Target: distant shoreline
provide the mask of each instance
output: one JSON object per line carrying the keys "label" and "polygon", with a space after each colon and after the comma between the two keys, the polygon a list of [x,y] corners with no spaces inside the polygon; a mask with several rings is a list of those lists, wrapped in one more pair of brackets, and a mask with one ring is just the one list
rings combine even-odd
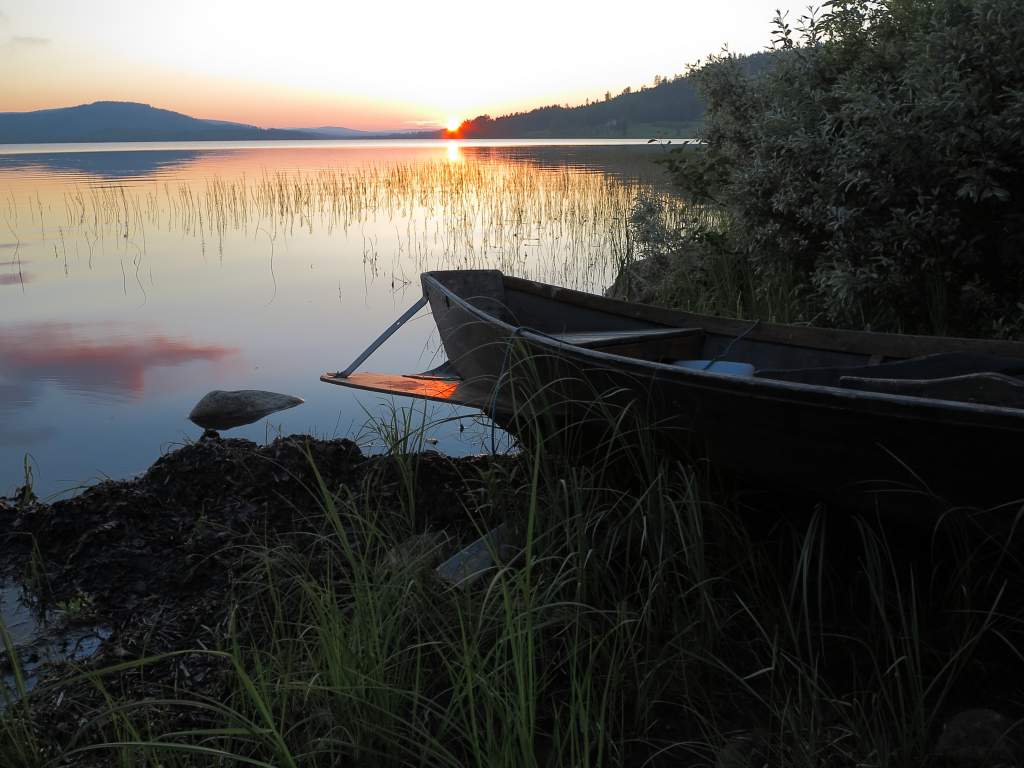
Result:
{"label": "distant shoreline", "polygon": [[[338,148],[371,149],[385,146],[420,147],[432,147],[453,144],[463,147],[508,147],[579,146],[654,146],[645,138],[526,138],[480,139],[406,138],[390,137],[389,138],[327,139],[296,140],[292,139],[226,140],[125,141],[14,143],[0,144],[0,155],[20,155],[88,152],[118,152],[184,150],[220,150],[273,148],[288,149],[311,149]],[[685,143],[693,139],[681,137],[659,141]]]}
{"label": "distant shoreline", "polygon": [[455,129],[414,127],[408,130],[378,129],[366,130],[337,126],[267,128],[220,120],[204,119],[138,102],[99,101],[87,104],[26,112],[0,112],[0,145],[110,142],[335,141],[401,141],[479,139],[513,140],[536,139],[666,139],[672,135],[692,135],[701,129],[705,107],[690,78],[678,78],[634,93],[627,90],[620,95],[574,107],[553,105],[493,118],[486,114],[464,120]]}

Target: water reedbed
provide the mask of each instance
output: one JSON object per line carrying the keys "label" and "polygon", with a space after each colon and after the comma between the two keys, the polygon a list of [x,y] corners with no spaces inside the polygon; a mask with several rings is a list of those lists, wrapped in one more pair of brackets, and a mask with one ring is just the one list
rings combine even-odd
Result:
{"label": "water reedbed", "polygon": [[[419,274],[430,269],[487,267],[574,288],[599,291],[613,280],[628,247],[624,222],[639,193],[656,194],[677,214],[689,209],[662,187],[661,149],[640,142],[603,146],[486,146],[448,142],[256,147],[247,144],[186,149],[155,144],[142,147],[22,147],[16,155],[0,153],[0,390],[0,496],[23,484],[27,463],[36,492],[44,497],[141,471],[162,454],[161,444],[184,443],[200,435],[185,416],[209,390],[266,390],[302,397],[304,405],[238,429],[231,436],[265,442],[274,435],[301,432],[327,437],[358,435],[369,416],[388,416],[380,398],[322,385],[319,374],[345,365],[420,295]],[[372,358],[373,370],[395,373],[430,369],[442,361],[433,322],[423,317],[410,321]],[[425,416],[438,449],[452,456],[473,455],[490,438],[469,418],[453,422],[451,406]]]}

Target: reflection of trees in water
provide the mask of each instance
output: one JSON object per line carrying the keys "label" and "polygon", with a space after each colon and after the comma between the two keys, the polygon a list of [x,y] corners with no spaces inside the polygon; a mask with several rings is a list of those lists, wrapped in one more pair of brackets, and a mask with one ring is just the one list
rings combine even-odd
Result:
{"label": "reflection of trees in water", "polygon": [[[473,159],[520,162],[551,169],[568,169],[608,173],[626,180],[659,181],[663,175],[662,168],[653,162],[664,152],[663,147],[600,145],[494,146],[457,145],[456,157],[452,157],[451,142],[445,142],[450,159],[458,159],[458,154]],[[231,156],[245,150],[182,149],[178,150],[129,150],[41,153],[0,155],[0,170],[22,171],[31,170],[93,175],[106,179],[142,178],[181,170],[199,159],[214,160]]]}
{"label": "reflection of trees in water", "polygon": [[665,155],[668,145],[658,144],[654,145],[604,145],[484,146],[462,145],[461,150],[466,157],[497,162],[519,162],[550,170],[568,170],[606,174],[627,182],[642,182],[668,187],[669,183],[666,172],[656,161]]}

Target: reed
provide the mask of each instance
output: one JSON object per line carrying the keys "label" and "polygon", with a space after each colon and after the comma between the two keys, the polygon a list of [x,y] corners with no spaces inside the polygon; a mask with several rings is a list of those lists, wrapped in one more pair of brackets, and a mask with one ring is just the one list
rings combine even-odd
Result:
{"label": "reed", "polygon": [[707,209],[692,207],[658,184],[614,175],[469,156],[460,161],[401,161],[308,170],[264,170],[256,174],[216,174],[205,178],[67,187],[45,207],[39,198],[9,201],[8,220],[34,226],[64,254],[70,241],[83,243],[92,258],[94,251],[126,252],[140,258],[147,250],[147,237],[174,235],[203,253],[209,245],[222,256],[228,248],[251,250],[253,239],[262,232],[287,238],[318,233],[349,235],[371,222],[392,222],[395,238],[363,250],[370,270],[387,254],[392,263],[384,265],[407,275],[438,268],[491,268],[573,287],[599,289],[610,283],[626,255],[625,221],[637,195],[657,196],[671,220],[699,222],[711,215]]}

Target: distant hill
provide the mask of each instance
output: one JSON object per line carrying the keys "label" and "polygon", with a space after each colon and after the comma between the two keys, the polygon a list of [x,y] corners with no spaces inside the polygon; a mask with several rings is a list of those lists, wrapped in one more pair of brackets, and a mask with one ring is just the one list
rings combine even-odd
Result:
{"label": "distant hill", "polygon": [[352,139],[369,138],[379,136],[380,132],[365,131],[343,127],[331,126],[324,126],[313,128],[296,128],[287,130],[300,132],[306,135],[321,139]]}
{"label": "distant hill", "polygon": [[[705,107],[691,76],[678,75],[670,79],[658,79],[655,85],[633,90],[628,88],[616,96],[607,93],[604,99],[573,107],[554,105],[495,118],[485,115],[463,122],[456,134],[463,138],[625,138],[692,137],[702,125]],[[750,73],[763,72],[772,63],[774,53],[762,53],[738,58],[740,66]]]}
{"label": "distant hill", "polygon": [[[455,134],[442,130],[416,131],[364,131],[334,126],[314,128],[264,129],[245,124],[196,118],[141,103],[104,101],[72,107],[24,112],[0,112],[0,144],[28,143],[267,140],[441,138],[619,138],[692,137],[702,125],[705,107],[692,76],[676,76],[636,90],[626,89],[615,97],[609,93],[601,100],[573,107],[554,105],[493,118],[486,114],[464,122]],[[750,73],[766,70],[776,54],[764,53],[739,58],[739,64]]]}
{"label": "distant hill", "polygon": [[308,132],[291,130],[265,129],[238,123],[198,119],[179,113],[133,102],[100,101],[90,104],[71,107],[17,113],[13,112],[0,113],[0,143],[54,143],[77,142],[252,140],[304,139],[315,138]]}

